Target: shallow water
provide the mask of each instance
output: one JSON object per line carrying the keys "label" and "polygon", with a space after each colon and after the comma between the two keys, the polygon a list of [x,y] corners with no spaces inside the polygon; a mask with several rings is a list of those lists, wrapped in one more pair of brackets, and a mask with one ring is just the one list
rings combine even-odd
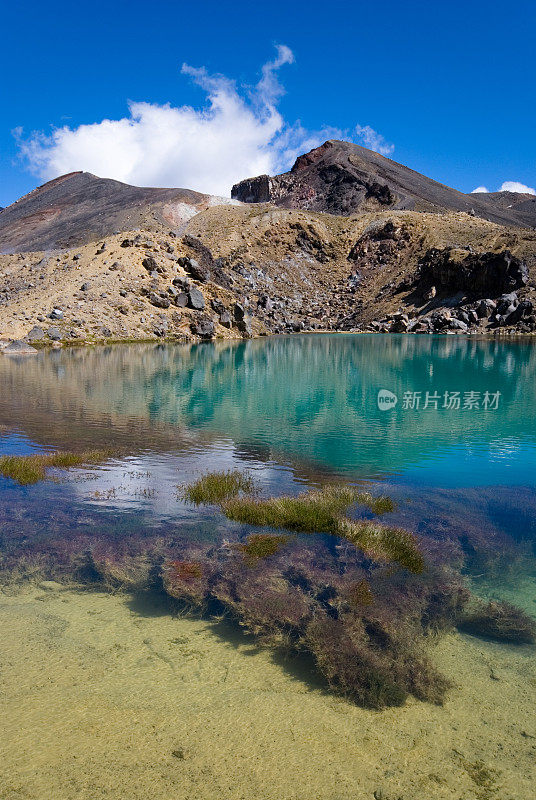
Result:
{"label": "shallow water", "polygon": [[[135,549],[136,556],[164,540],[219,548],[248,534],[212,507],[195,508],[183,501],[176,487],[209,470],[249,469],[265,494],[294,493],[330,481],[362,482],[397,499],[399,508],[386,519],[416,532],[431,550],[459,566],[468,585],[482,597],[509,600],[536,616],[536,348],[527,340],[494,341],[455,337],[318,335],[194,345],[143,345],[41,352],[33,358],[0,358],[0,455],[52,449],[112,448],[116,454],[103,465],[53,474],[54,480],[23,488],[0,476],[0,568],[12,594],[0,610],[15,625],[8,649],[12,672],[6,713],[13,714],[17,704],[16,670],[43,670],[50,626],[75,625],[75,640],[58,639],[55,663],[66,673],[58,691],[66,711],[77,704],[76,692],[66,692],[65,681],[85,680],[76,671],[85,647],[97,647],[92,656],[95,668],[108,662],[114,646],[130,648],[114,627],[123,616],[125,600],[116,598],[100,645],[89,644],[92,596],[49,594],[15,587],[10,577],[60,578],[73,554],[93,548]],[[381,712],[383,735],[393,746],[398,730],[400,757],[392,776],[386,764],[387,752],[352,766],[335,739],[324,733],[334,771],[328,770],[328,789],[320,762],[300,771],[306,795],[300,794],[298,776],[286,776],[287,794],[275,774],[285,748],[301,758],[303,743],[290,744],[287,727],[302,737],[327,714],[336,714],[330,725],[341,736],[354,736],[357,724],[376,742],[374,715],[328,694],[307,667],[257,662],[257,692],[242,683],[249,670],[246,644],[236,647],[229,724],[245,730],[250,753],[234,742],[246,778],[235,792],[225,788],[236,766],[222,751],[225,729],[187,748],[197,750],[185,784],[164,766],[152,797],[211,797],[212,785],[224,797],[344,798],[371,796],[377,785],[387,785],[386,799],[427,797],[530,798],[527,763],[515,759],[515,738],[499,756],[493,749],[508,733],[503,716],[493,717],[496,683],[486,664],[504,671],[508,702],[527,728],[526,703],[534,688],[534,650],[529,646],[513,649],[453,633],[437,656],[455,684],[475,673],[475,686],[454,688],[444,712],[426,710],[427,726],[446,726],[442,755],[429,737],[419,738],[419,715],[406,710],[428,706],[413,699],[406,708]],[[74,728],[67,731],[73,761],[58,784],[51,776],[57,752],[39,749],[44,778],[33,783],[17,761],[16,746],[9,751],[9,781],[0,787],[1,799],[93,797],[122,795],[108,760],[99,769],[84,762],[97,781],[93,790],[77,770],[78,744]],[[202,625],[206,661],[180,662],[181,679],[192,683],[194,728],[216,722],[200,709],[221,701],[218,672],[222,654],[211,640],[214,625],[186,618],[183,627]],[[292,708],[277,714],[277,736],[286,748],[270,747],[263,766],[255,708],[264,708],[265,680],[278,685],[273,701]],[[28,748],[29,728],[45,724],[51,698],[28,688],[25,702],[37,703],[17,747]],[[123,674],[120,720],[126,714],[128,690],[139,691],[151,677],[133,665],[131,649]],[[171,742],[175,711],[162,716],[174,693],[162,678],[154,701]],[[95,735],[104,737],[108,747],[125,746],[118,731],[91,721]],[[155,658],[164,672],[180,668],[161,641]],[[174,621],[163,611],[164,622],[155,625],[143,614],[148,640]],[[503,781],[477,772],[480,761],[499,764]],[[98,685],[99,696],[119,692],[117,677]],[[492,731],[491,739],[464,716],[469,713]],[[70,602],[74,617],[66,623],[59,604]],[[143,796],[143,791],[130,782],[129,797]],[[420,777],[403,772],[408,758]],[[206,766],[204,791],[194,788]],[[417,769],[413,754],[416,746],[422,765]],[[31,632],[17,640],[19,625]],[[228,648],[234,633],[222,635]],[[454,743],[458,725],[463,742]],[[516,769],[522,778],[516,795]],[[333,720],[342,712],[340,731]],[[240,698],[249,698],[241,713]],[[300,718],[304,692],[308,699]]]}

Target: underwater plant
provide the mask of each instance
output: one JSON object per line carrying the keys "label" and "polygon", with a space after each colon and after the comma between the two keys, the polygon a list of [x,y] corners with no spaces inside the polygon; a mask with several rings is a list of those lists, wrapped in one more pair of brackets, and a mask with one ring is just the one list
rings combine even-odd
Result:
{"label": "underwater plant", "polygon": [[467,609],[460,617],[458,623],[458,628],[463,631],[495,640],[517,644],[527,644],[536,642],[536,621],[521,609],[506,602],[480,602],[474,599]]}
{"label": "underwater plant", "polygon": [[[318,672],[333,691],[361,705],[376,708],[403,703],[409,695],[428,702],[441,703],[450,684],[427,659],[428,644],[437,633],[465,623],[470,632],[482,632],[482,615],[489,635],[490,626],[499,630],[504,641],[518,641],[520,636],[534,636],[534,623],[517,609],[493,608],[474,598],[464,584],[456,550],[426,534],[418,544],[409,532],[370,520],[350,520],[344,513],[359,497],[370,511],[392,508],[387,499],[380,501],[350,487],[332,486],[288,498],[227,497],[222,507],[233,508],[238,518],[253,516],[255,523],[280,529],[244,533],[239,526],[226,525],[219,543],[213,536],[201,537],[195,520],[192,530],[182,526],[136,527],[129,516],[99,510],[98,527],[90,522],[86,508],[51,506],[51,512],[41,519],[40,535],[35,537],[35,521],[6,513],[0,524],[0,571],[20,569],[33,581],[46,579],[75,580],[80,586],[169,594],[171,608],[197,609],[210,619],[225,619],[272,648],[314,660]],[[327,536],[291,536],[288,531],[299,533],[325,532]],[[427,570],[420,573],[426,559]]]}
{"label": "underwater plant", "polygon": [[365,578],[352,583],[348,588],[346,596],[349,603],[352,607],[369,606],[374,603],[374,596],[369,583]]}
{"label": "underwater plant", "polygon": [[174,559],[164,562],[162,569],[162,580],[165,591],[171,596],[175,598],[201,604],[207,596],[208,586],[207,582],[208,574],[204,565],[197,561],[178,560]]}
{"label": "underwater plant", "polygon": [[183,487],[181,492],[183,498],[197,505],[204,504],[220,504],[242,493],[252,494],[255,490],[255,484],[251,476],[237,470],[220,472],[211,472],[204,475],[196,481]]}
{"label": "underwater plant", "polygon": [[253,566],[260,560],[265,559],[277,553],[281,548],[288,541],[288,537],[283,535],[259,534],[252,534],[247,539],[245,543],[238,545],[238,549],[244,554],[246,563]]}
{"label": "underwater plant", "polygon": [[93,450],[76,453],[61,451],[23,456],[0,456],[0,473],[5,477],[10,478],[22,485],[34,484],[47,478],[47,469],[55,467],[65,469],[76,466],[101,463],[112,455],[111,451],[103,450]]}
{"label": "underwater plant", "polygon": [[449,682],[429,662],[423,654],[418,652],[410,639],[405,640],[399,631],[396,637],[385,625],[366,623],[353,615],[334,619],[327,615],[317,614],[308,626],[305,638],[321,672],[327,680],[331,689],[366,707],[377,708],[403,704],[410,693],[424,701],[442,704]]}

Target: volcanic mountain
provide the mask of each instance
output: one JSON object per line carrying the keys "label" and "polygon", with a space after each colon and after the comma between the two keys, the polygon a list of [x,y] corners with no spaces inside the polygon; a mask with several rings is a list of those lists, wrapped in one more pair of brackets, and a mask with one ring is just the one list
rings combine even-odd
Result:
{"label": "volcanic mountain", "polygon": [[525,227],[536,227],[536,196],[509,192],[466,194],[446,186],[377,153],[352,143],[330,140],[319,147],[299,157],[290,171],[274,177],[266,175],[245,179],[232,188],[232,197],[246,203],[269,202],[282,207],[347,215],[372,211],[409,210],[428,212],[462,211],[502,225]]}
{"label": "volcanic mountain", "polygon": [[0,253],[40,251],[81,245],[121,231],[142,228],[146,230],[167,228],[180,229],[192,216],[213,205],[232,203],[229,199],[212,196],[181,188],[146,188],[131,186],[115,180],[100,178],[86,172],[72,172],[44,184],[0,212]]}
{"label": "volcanic mountain", "polygon": [[79,171],[50,181],[0,212],[0,344],[23,338],[41,344],[103,341],[223,338],[307,331],[345,331],[439,333],[536,333],[536,229],[536,197],[521,194],[465,195],[357,145],[331,141],[299,158],[290,173],[273,178],[265,176],[240,183],[234,190],[234,201],[182,189],[139,188]]}

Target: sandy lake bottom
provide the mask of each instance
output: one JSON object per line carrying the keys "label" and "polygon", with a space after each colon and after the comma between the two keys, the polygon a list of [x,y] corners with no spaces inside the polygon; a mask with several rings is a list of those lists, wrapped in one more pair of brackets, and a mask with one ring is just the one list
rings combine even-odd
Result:
{"label": "sandy lake bottom", "polygon": [[286,663],[221,623],[185,616],[173,616],[169,609],[127,595],[78,591],[48,584],[28,585],[0,593],[0,628],[2,632],[0,712],[3,731],[0,743],[0,799],[5,800],[153,800],[364,800],[375,796],[388,800],[533,800],[536,783],[536,664],[532,647],[507,647],[454,633],[441,638],[431,651],[435,662],[454,684],[443,708],[409,699],[404,707],[370,712],[327,693],[292,661]]}

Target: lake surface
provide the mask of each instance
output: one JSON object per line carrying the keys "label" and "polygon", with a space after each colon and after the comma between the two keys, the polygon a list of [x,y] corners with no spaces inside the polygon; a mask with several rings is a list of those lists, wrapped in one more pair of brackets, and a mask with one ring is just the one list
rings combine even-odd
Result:
{"label": "lake surface", "polygon": [[[223,440],[245,458],[272,459],[320,472],[333,472],[351,478],[398,479],[443,486],[536,485],[536,349],[530,341],[491,341],[453,337],[432,337],[321,335],[270,338],[238,343],[164,346],[141,346],[43,352],[32,359],[3,358],[0,365],[2,423],[19,428],[42,445],[57,446],[73,437],[82,444],[111,439],[140,450],[165,450],[166,433],[170,450],[180,451],[179,442],[201,447],[201,442]],[[397,398],[396,404],[379,405],[378,399],[386,390]]]}
{"label": "lake surface", "polygon": [[[116,554],[121,547],[141,559],[145,541],[153,554],[161,541],[191,543],[193,547],[224,546],[248,533],[211,507],[196,508],[184,501],[177,488],[208,471],[234,469],[250,471],[265,495],[292,493],[331,482],[355,483],[394,497],[399,507],[386,519],[423,537],[434,559],[438,552],[461,572],[468,585],[483,598],[506,599],[536,616],[536,348],[530,340],[488,340],[450,336],[314,335],[266,338],[242,342],[164,345],[134,345],[39,352],[35,357],[0,357],[0,454],[28,454],[45,450],[110,448],[115,454],[102,465],[52,474],[54,480],[22,487],[0,476],[0,565],[6,574],[38,565],[46,577],[58,577],[54,567],[94,547]],[[524,648],[520,662],[522,674],[533,661],[533,650]]]}

